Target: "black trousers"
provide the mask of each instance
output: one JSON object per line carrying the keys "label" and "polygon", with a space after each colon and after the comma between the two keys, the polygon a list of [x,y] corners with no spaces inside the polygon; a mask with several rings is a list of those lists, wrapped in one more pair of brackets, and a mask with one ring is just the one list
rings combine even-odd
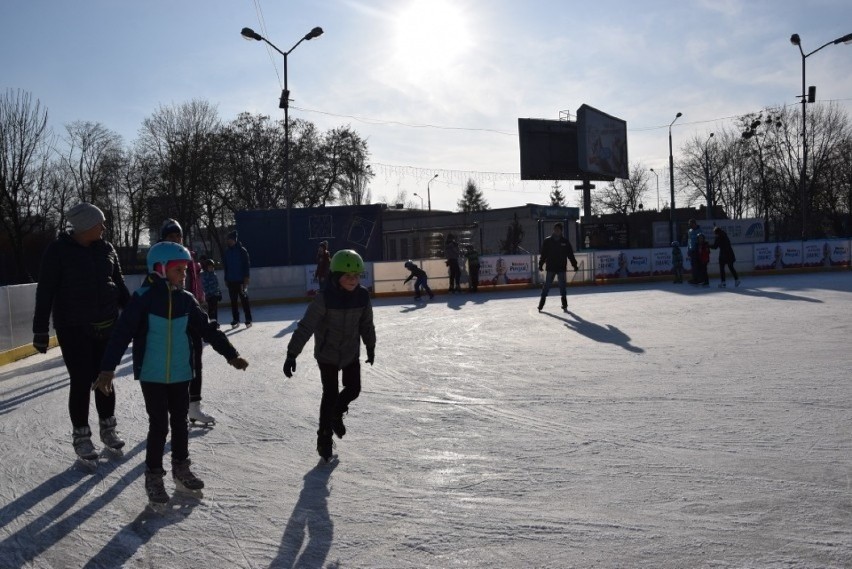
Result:
{"label": "black trousers", "polygon": [[189,386],[190,402],[201,401],[202,377],[202,362],[203,340],[199,334],[190,332],[189,334],[193,352],[193,376]]}
{"label": "black trousers", "polygon": [[[101,362],[112,328],[97,331],[93,326],[70,326],[56,329],[57,338],[66,367],[70,377],[70,387],[68,403],[69,415],[74,428],[89,426],[88,418],[92,386],[96,380],[100,370]],[[116,399],[114,390],[108,397],[96,389],[94,397],[99,419],[106,419],[114,416]]]}
{"label": "black trousers", "polygon": [[469,288],[472,292],[476,292],[478,288],[480,267],[479,265],[470,265],[469,268]]}
{"label": "black trousers", "polygon": [[460,290],[460,268],[459,263],[457,259],[448,259],[449,275],[449,291]]}
{"label": "black trousers", "polygon": [[252,323],[251,309],[249,299],[247,293],[243,291],[242,283],[240,282],[227,281],[227,285],[232,312],[233,320],[231,321],[239,323],[240,319],[239,307],[237,301],[239,299],[242,305],[243,310],[245,314],[245,323]]}
{"label": "black trousers", "polygon": [[356,359],[342,369],[342,378],[343,390],[339,392],[338,375],[339,368],[335,365],[317,362],[320,370],[323,390],[320,406],[319,425],[320,431],[330,431],[332,418],[347,411],[349,404],[359,396],[361,388],[360,367],[360,361]]}
{"label": "black trousers", "polygon": [[727,264],[728,269],[729,268],[731,273],[735,280],[739,280],[738,275],[734,267],[734,262],[719,262],[720,274],[720,279],[723,284],[726,280],[725,268]]}
{"label": "black trousers", "polygon": [[218,297],[206,297],[207,308],[207,312],[210,319],[218,321]]}
{"label": "black trousers", "polygon": [[171,455],[173,463],[185,461],[188,457],[188,434],[187,419],[189,403],[189,382],[171,383],[159,383],[140,381],[149,422],[146,451],[146,467],[150,470],[158,470],[163,468],[163,455],[170,425],[171,427]]}

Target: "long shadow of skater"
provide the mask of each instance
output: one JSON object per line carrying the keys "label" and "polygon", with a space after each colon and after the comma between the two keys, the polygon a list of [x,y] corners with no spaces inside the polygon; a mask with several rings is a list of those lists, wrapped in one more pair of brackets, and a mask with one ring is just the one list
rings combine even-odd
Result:
{"label": "long shadow of skater", "polygon": [[794,301],[800,301],[814,303],[823,303],[823,301],[809,297],[796,295],[778,291],[767,291],[759,289],[741,287],[731,289],[727,291],[746,296],[761,297],[775,300]]}
{"label": "long shadow of skater", "polygon": [[32,399],[36,398],[51,392],[62,389],[68,386],[68,381],[66,377],[61,377],[51,383],[47,383],[34,387],[27,392],[12,396],[7,399],[0,400],[0,416],[14,410],[21,404]]}
{"label": "long shadow of skater", "polygon": [[[284,532],[278,554],[271,564],[269,569],[286,568],[314,568],[322,566],[330,549],[333,536],[333,525],[328,511],[327,500],[329,495],[328,480],[339,462],[335,461],[327,464],[321,462],[304,476],[304,485]],[[308,542],[303,544],[307,532]]]}
{"label": "long shadow of skater", "polygon": [[296,330],[298,326],[298,320],[291,322],[288,326],[284,328],[280,331],[273,337],[278,338],[284,337]]}
{"label": "long shadow of skater", "polygon": [[542,313],[554,318],[563,321],[566,327],[587,337],[592,340],[602,343],[609,343],[617,345],[628,351],[636,353],[644,353],[644,349],[630,344],[630,337],[616,327],[611,325],[602,326],[583,319],[583,318],[569,311],[568,313],[574,320],[567,319],[551,313]]}
{"label": "long shadow of skater", "polygon": [[[104,476],[145,449],[145,441],[136,446],[119,461],[100,462],[97,475],[91,475],[51,508],[17,531],[7,536],[0,544],[0,557],[3,561],[5,568],[28,566],[35,558],[76,530],[97,512],[113,500],[133,481],[144,473],[144,464],[138,466],[122,477],[110,488],[100,496],[65,517],[75,504],[90,493],[94,487],[100,484]],[[79,480],[67,472],[53,477],[0,510],[0,520],[6,522],[19,516],[59,490]]]}
{"label": "long shadow of skater", "polygon": [[[84,565],[82,569],[95,569],[109,567],[123,567],[138,550],[147,543],[161,530],[188,517],[199,501],[195,498],[179,496],[176,492],[170,501],[168,510],[162,514],[155,513],[144,510],[131,522],[120,531],[93,557]],[[144,463],[140,466],[144,471]]]}

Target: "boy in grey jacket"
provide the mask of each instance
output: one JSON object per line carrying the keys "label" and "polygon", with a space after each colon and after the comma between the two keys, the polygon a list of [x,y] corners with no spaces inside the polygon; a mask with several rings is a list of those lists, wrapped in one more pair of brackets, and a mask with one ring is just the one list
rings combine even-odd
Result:
{"label": "boy in grey jacket", "polygon": [[[360,346],[362,339],[368,356],[365,363],[373,364],[376,339],[371,302],[369,292],[359,282],[360,275],[364,270],[364,261],[357,252],[350,250],[340,250],[332,257],[330,266],[331,276],[324,290],[320,291],[307,309],[287,347],[287,355],[283,368],[284,373],[289,379],[296,370],[296,359],[312,335],[314,336],[314,355],[320,369],[323,392],[320,406],[317,445],[318,454],[327,462],[332,458],[332,432],[342,439],[346,432],[342,416],[348,412],[348,405],[359,396],[361,387],[360,368]],[[341,369],[343,390],[339,392],[338,373]]]}

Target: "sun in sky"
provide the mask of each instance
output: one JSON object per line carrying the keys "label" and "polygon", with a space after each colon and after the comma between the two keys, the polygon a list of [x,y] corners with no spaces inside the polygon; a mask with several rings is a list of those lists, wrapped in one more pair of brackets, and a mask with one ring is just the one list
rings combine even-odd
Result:
{"label": "sun in sky", "polygon": [[414,76],[446,71],[461,60],[474,44],[467,15],[460,3],[443,0],[414,0],[401,7],[394,20],[395,30],[395,59]]}

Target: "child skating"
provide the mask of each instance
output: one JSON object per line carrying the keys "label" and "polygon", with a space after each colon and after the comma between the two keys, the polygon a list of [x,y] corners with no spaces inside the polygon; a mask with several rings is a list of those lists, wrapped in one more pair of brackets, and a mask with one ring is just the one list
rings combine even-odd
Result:
{"label": "child skating", "polygon": [[172,474],[177,490],[198,493],[205,485],[190,469],[187,420],[189,405],[189,385],[193,375],[193,345],[188,335],[191,331],[199,334],[236,369],[245,370],[248,364],[201,308],[194,296],[183,288],[187,267],[191,260],[190,251],[176,243],[164,241],[153,246],[148,253],[147,262],[149,273],[142,285],[134,294],[118,320],[102,360],[101,371],[93,387],[105,394],[111,393],[115,369],[119,364],[128,345],[133,341],[133,372],[141,387],[149,420],[146,454],[145,488],[152,508],[159,509],[170,500],[164,486],[163,454],[170,425],[171,431]]}
{"label": "child skating", "polygon": [[411,274],[403,281],[403,285],[407,283],[413,278],[415,279],[414,287],[415,293],[415,300],[421,300],[421,288],[426,291],[430,299],[435,298],[433,293],[428,285],[428,276],[423,270],[411,261],[409,260],[404,264],[405,268],[409,270]]}
{"label": "child skating", "polygon": [[207,306],[207,312],[210,319],[216,321],[218,329],[218,304],[222,299],[222,295],[218,278],[215,272],[215,262],[209,258],[202,261],[202,266],[201,279]]}
{"label": "child skating", "polygon": [[[341,250],[332,257],[330,266],[331,274],[324,290],[319,291],[300,321],[287,347],[287,355],[283,368],[284,373],[289,379],[296,370],[296,359],[309,339],[314,335],[314,356],[319,366],[323,390],[319,414],[319,427],[317,433],[317,452],[327,462],[331,459],[333,446],[332,433],[341,438],[347,433],[342,416],[348,412],[349,404],[359,396],[361,388],[360,367],[360,346],[362,339],[366,348],[367,358],[365,363],[373,364],[376,339],[372,308],[369,292],[359,283],[360,275],[364,270],[364,263],[359,254],[352,250]],[[343,390],[339,392],[338,373],[341,369]]]}

